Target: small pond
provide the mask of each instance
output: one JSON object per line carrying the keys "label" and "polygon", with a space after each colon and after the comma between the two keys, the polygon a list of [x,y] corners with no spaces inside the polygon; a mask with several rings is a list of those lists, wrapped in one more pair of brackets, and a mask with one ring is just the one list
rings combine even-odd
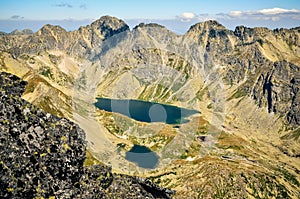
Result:
{"label": "small pond", "polygon": [[152,151],[148,148],[144,146],[138,145],[134,145],[126,154],[125,158],[129,161],[136,163],[139,167],[149,169],[153,169],[157,166],[159,158],[159,157],[156,153]]}

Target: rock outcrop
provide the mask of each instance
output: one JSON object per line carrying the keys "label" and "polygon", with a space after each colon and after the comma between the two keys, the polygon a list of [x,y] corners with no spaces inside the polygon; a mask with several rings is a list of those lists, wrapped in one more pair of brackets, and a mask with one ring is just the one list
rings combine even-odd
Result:
{"label": "rock outcrop", "polygon": [[47,113],[25,101],[21,97],[26,85],[26,82],[13,75],[6,73],[0,73],[0,99],[1,103],[0,120],[0,137],[1,141],[0,146],[1,151],[0,160],[0,198],[49,198],[53,197],[58,198],[170,198],[173,192],[167,189],[164,189],[142,179],[134,177],[112,173],[110,167],[98,165],[86,167],[83,166],[86,156],[86,150],[85,133],[75,124],[66,119],[60,118]]}

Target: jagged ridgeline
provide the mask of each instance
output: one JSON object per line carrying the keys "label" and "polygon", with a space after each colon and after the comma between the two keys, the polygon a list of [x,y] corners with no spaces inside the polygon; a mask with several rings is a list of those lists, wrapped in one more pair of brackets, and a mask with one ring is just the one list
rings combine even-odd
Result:
{"label": "jagged ridgeline", "polygon": [[[300,125],[299,104],[299,28],[270,30],[266,28],[250,28],[239,26],[233,31],[227,29],[216,21],[208,21],[192,26],[186,34],[179,36],[159,25],[153,24],[148,25],[142,24],[136,27],[134,31],[140,29],[147,33],[148,37],[141,38],[142,42],[149,42],[169,40],[169,44],[174,45],[184,39],[192,41],[203,49],[208,57],[217,65],[222,66],[222,70],[219,71],[226,84],[230,86],[231,99],[248,96],[260,107],[265,108],[271,113],[276,113],[285,124],[284,129],[294,128]],[[120,33],[130,31],[128,25],[123,21],[113,17],[105,16],[85,27],[81,27],[75,31],[68,32],[59,26],[46,25],[34,34],[27,30],[14,32],[10,34],[3,34],[0,38],[1,63],[2,70],[8,70],[26,78],[32,86],[25,92],[34,92],[38,88],[45,86],[49,89],[49,95],[41,91],[39,97],[31,96],[30,100],[43,106],[51,112],[55,112],[60,115],[67,114],[71,107],[67,107],[71,99],[63,92],[57,95],[58,99],[52,101],[51,95],[60,91],[55,88],[59,86],[65,87],[74,86],[74,81],[77,81],[79,69],[83,64],[98,65],[97,58],[107,51],[107,48],[116,48],[121,39],[111,42],[109,46],[101,46],[105,40]],[[111,82],[110,78],[117,78],[113,75],[120,75],[137,63],[149,62],[148,58],[155,55],[168,65],[189,75],[189,68],[185,68],[184,60],[169,52],[163,54],[158,47],[156,52],[150,49],[136,52],[122,59],[122,57],[113,64],[120,68],[107,69],[101,82],[106,86],[105,81]],[[141,93],[140,98],[147,98],[150,93]],[[154,32],[146,31],[151,27]],[[98,94],[106,93],[100,90]],[[86,80],[82,77],[82,84]],[[121,65],[117,62],[123,61]],[[91,63],[83,62],[87,60]],[[156,93],[158,98],[160,93]]]}
{"label": "jagged ridgeline", "polygon": [[1,141],[0,146],[1,152],[0,159],[0,197],[3,198],[169,198],[174,193],[167,189],[163,189],[144,179],[111,173],[111,168],[100,164],[93,166],[87,166],[91,163],[86,162],[87,167],[83,165],[86,158],[86,150],[85,133],[74,123],[66,119],[59,118],[43,111],[37,107],[23,100],[21,96],[25,88],[26,82],[13,75],[2,72],[0,75],[0,100],[1,104],[0,119],[0,137]]}
{"label": "jagged ridgeline", "polygon": [[[28,82],[26,86],[16,77],[5,74],[1,76],[9,84],[1,84],[4,102],[0,106],[11,107],[13,111],[2,110],[6,119],[1,121],[1,128],[5,129],[1,145],[6,153],[0,158],[15,159],[20,163],[16,164],[9,161],[2,165],[4,194],[17,197],[21,191],[38,196],[51,196],[45,193],[55,194],[59,197],[80,196],[89,198],[89,194],[98,193],[130,194],[169,197],[168,190],[157,188],[158,196],[153,193],[148,181],[144,183],[135,178],[113,174],[107,167],[101,166],[90,169],[83,167],[85,153],[84,134],[77,126],[65,119],[60,119],[52,115],[67,118],[75,122],[85,131],[87,144],[96,158],[110,164],[120,172],[133,174],[136,170],[124,169],[128,164],[120,157],[136,145],[143,145],[159,154],[169,154],[176,152],[175,156],[159,169],[138,173],[163,187],[176,190],[175,198],[248,198],[299,198],[300,114],[300,27],[286,29],[248,28],[241,25],[234,30],[227,29],[216,21],[208,21],[195,24],[183,35],[178,35],[157,24],[141,24],[130,30],[125,22],[114,17],[104,16],[92,23],[77,30],[68,32],[59,26],[46,25],[34,33],[27,30],[13,32],[9,34],[0,33],[0,70],[14,74]],[[97,98],[142,100],[197,110],[202,114],[191,118],[185,129],[181,125],[159,124],[160,130],[147,137],[140,130],[147,124],[136,122],[124,116],[95,109],[93,104]],[[166,148],[176,140],[185,143],[164,153]],[[63,169],[51,171],[51,161],[56,159],[57,168]],[[65,176],[75,176],[55,179],[49,176],[58,176],[65,171]],[[113,191],[121,181],[125,183],[117,189],[122,191]],[[50,149],[53,142],[56,147],[56,153]],[[94,176],[93,171],[102,175],[101,179]],[[35,187],[33,192],[26,192],[30,186]],[[33,164],[38,168],[38,172],[31,170]],[[14,127],[19,135],[14,137]],[[8,95],[10,89],[16,94]],[[6,152],[7,147],[15,153]],[[103,187],[95,190],[93,185]],[[38,107],[51,114],[47,114],[37,108]],[[34,148],[27,149],[27,143]],[[16,83],[24,86],[12,86]],[[24,99],[35,105],[29,105]],[[24,154],[25,160],[19,154]],[[18,115],[15,119],[12,114]],[[56,190],[56,185],[61,188]]]}

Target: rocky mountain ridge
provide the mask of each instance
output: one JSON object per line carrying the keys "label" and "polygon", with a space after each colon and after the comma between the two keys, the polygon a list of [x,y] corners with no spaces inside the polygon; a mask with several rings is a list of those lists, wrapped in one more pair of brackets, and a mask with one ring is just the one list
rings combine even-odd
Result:
{"label": "rocky mountain ridge", "polygon": [[54,26],[49,24],[45,25],[39,30],[36,33],[27,35],[20,35],[12,34],[12,39],[4,38],[1,39],[1,50],[4,51],[9,52],[16,58],[20,55],[24,53],[35,54],[49,50],[61,50],[65,51],[69,54],[80,57],[85,57],[94,50],[99,47],[104,39],[121,32],[129,30],[128,25],[123,21],[113,17],[105,16],[97,20],[91,24],[74,31],[68,32],[60,26]]}
{"label": "rocky mountain ridge", "polygon": [[[299,111],[295,105],[296,101],[291,99],[298,99],[298,89],[297,83],[291,83],[295,74],[299,73],[300,54],[299,33],[300,28],[270,30],[266,28],[248,28],[243,26],[239,26],[233,31],[227,29],[216,21],[208,21],[191,26],[190,30],[182,37],[193,40],[205,50],[214,63],[222,65],[226,68],[224,75],[227,84],[234,84],[245,83],[239,89],[244,91],[247,95],[252,97],[257,103],[259,107],[265,107],[271,112],[277,112],[285,117],[285,122],[295,128],[300,123],[299,118]],[[129,31],[129,27],[123,21],[113,17],[105,16],[85,27],[80,27],[77,31],[68,32],[58,26],[46,25],[34,34],[26,35],[5,35],[0,37],[1,43],[0,50],[11,54],[14,59],[18,58],[23,54],[35,54],[53,50],[58,50],[63,51],[70,55],[94,60],[103,50],[101,46],[103,41],[108,38],[119,33]],[[270,81],[282,82],[283,84],[274,84],[271,90],[266,91]],[[141,24],[134,29],[152,27],[155,25],[145,25]],[[277,70],[285,71],[285,75],[281,76],[283,73]],[[287,107],[287,100],[290,105]],[[171,34],[167,32],[162,34]],[[177,36],[171,36],[172,39]]]}
{"label": "rocky mountain ridge", "polygon": [[242,26],[237,27],[234,31],[227,30],[224,26],[215,21],[208,21],[191,27],[186,36],[194,38],[197,42],[205,48],[210,57],[217,63],[223,65],[226,69],[224,76],[227,84],[237,85],[244,83],[237,89],[255,100],[259,107],[265,107],[271,112],[278,113],[285,117],[285,121],[295,127],[299,126],[299,112],[295,106],[295,99],[298,95],[299,85],[292,83],[294,78],[300,73],[299,66],[300,60],[299,53],[300,47],[299,28],[270,30],[266,28],[249,28]]}

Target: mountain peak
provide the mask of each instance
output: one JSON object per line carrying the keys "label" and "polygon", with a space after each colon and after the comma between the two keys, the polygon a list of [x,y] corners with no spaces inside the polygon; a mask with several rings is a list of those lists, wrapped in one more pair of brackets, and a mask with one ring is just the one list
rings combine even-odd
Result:
{"label": "mountain peak", "polygon": [[21,31],[22,30],[15,29],[17,30],[15,30],[8,34],[15,35],[20,35],[29,34],[33,34],[33,31],[29,29],[25,29]]}
{"label": "mountain peak", "polygon": [[214,26],[218,26],[226,28],[224,26],[216,20],[208,20],[203,22],[202,23],[202,24]]}
{"label": "mountain peak", "polygon": [[156,23],[152,23],[144,24],[146,23],[142,23],[138,24],[138,25],[134,27],[134,29],[146,27],[150,27],[163,28],[167,28],[164,26]]}
{"label": "mountain peak", "polygon": [[129,29],[129,27],[123,20],[107,15],[105,16],[103,16],[99,19],[95,21],[90,25],[93,27],[100,28],[104,27],[109,28],[113,30],[117,30],[123,27],[125,27]]}
{"label": "mountain peak", "polygon": [[37,33],[39,35],[44,34],[48,34],[52,32],[68,32],[65,29],[60,26],[56,25],[53,25],[47,24],[43,26]]}
{"label": "mountain peak", "polygon": [[194,25],[190,27],[189,31],[194,30],[212,29],[216,29],[214,30],[221,29],[227,29],[224,26],[217,21],[215,20],[210,20],[202,22],[201,22]]}
{"label": "mountain peak", "polygon": [[129,30],[129,26],[122,20],[115,17],[110,16],[106,15],[107,16],[103,16],[99,19],[93,22],[91,25],[87,26],[88,27],[92,29],[94,31],[100,31],[100,35],[101,34],[106,38],[118,33]]}

